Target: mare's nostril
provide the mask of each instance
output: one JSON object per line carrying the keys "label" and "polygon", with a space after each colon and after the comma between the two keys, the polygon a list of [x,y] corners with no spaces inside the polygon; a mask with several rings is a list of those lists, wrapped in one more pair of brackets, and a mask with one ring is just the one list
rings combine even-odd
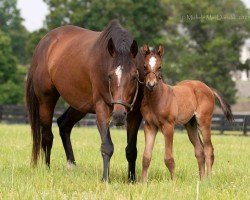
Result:
{"label": "mare's nostril", "polygon": [[127,114],[127,112],[125,110],[123,114],[126,116]]}

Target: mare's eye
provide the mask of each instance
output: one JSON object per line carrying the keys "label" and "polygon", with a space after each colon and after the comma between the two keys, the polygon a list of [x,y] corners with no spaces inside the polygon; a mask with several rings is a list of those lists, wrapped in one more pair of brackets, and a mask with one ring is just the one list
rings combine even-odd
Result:
{"label": "mare's eye", "polygon": [[108,75],[108,79],[111,80],[111,75]]}
{"label": "mare's eye", "polygon": [[146,65],[144,65],[144,69],[146,70]]}
{"label": "mare's eye", "polygon": [[161,69],[161,67],[160,65],[158,69]]}
{"label": "mare's eye", "polygon": [[132,79],[132,80],[136,80],[137,78],[137,76],[133,76]]}

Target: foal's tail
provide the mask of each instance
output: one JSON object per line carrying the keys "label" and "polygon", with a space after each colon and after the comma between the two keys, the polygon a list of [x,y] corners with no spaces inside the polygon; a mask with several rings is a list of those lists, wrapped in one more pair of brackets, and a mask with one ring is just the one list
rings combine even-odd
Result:
{"label": "foal's tail", "polygon": [[221,107],[223,111],[224,114],[229,122],[232,123],[234,119],[232,114],[231,107],[229,104],[218,91],[212,88],[211,89],[216,97],[217,97],[221,105]]}
{"label": "foal's tail", "polygon": [[40,153],[41,145],[40,123],[39,116],[39,104],[38,99],[34,91],[33,81],[32,77],[33,75],[32,70],[32,66],[28,74],[26,86],[26,101],[29,119],[29,120],[31,127],[33,143],[32,154],[32,163],[34,166],[37,165],[37,161],[39,157]]}

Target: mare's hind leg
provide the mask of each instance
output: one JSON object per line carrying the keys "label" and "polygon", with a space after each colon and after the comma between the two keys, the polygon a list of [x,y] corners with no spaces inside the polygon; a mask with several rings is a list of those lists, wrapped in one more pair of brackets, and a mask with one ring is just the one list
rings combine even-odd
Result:
{"label": "mare's hind leg", "polygon": [[203,144],[200,138],[198,131],[197,122],[194,116],[185,126],[188,134],[189,139],[194,147],[195,152],[195,156],[197,160],[199,169],[199,174],[201,180],[204,177],[205,173],[205,158]]}
{"label": "mare's hind leg", "polygon": [[207,175],[210,175],[212,171],[212,166],[214,162],[214,151],[213,146],[211,140],[211,116],[207,117],[209,116],[204,115],[204,116],[199,118],[198,123],[199,123],[199,127],[201,131],[203,139],[204,147],[205,159],[207,170]]}
{"label": "mare's hind leg", "polygon": [[60,134],[65,152],[66,153],[67,163],[67,167],[71,167],[74,163],[75,166],[75,160],[71,142],[70,138],[71,132],[72,129],[75,124],[86,115],[86,114],[76,110],[74,108],[70,107],[58,118],[57,123],[59,127]]}
{"label": "mare's hind leg", "polygon": [[50,166],[50,158],[51,150],[53,142],[53,134],[51,129],[52,125],[52,121],[54,109],[57,101],[59,97],[59,95],[50,95],[45,97],[41,100],[43,101],[39,103],[39,109],[40,119],[42,138],[42,147],[45,154],[45,160],[47,165]]}

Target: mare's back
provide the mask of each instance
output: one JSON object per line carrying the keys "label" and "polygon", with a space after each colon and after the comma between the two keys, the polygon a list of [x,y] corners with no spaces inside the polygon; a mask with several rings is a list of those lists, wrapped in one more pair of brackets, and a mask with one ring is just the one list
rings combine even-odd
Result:
{"label": "mare's back", "polygon": [[36,48],[33,58],[33,61],[37,59],[40,63],[44,61],[48,66],[51,61],[56,62],[63,59],[67,57],[67,54],[71,56],[75,52],[79,51],[79,49],[84,47],[89,46],[97,39],[100,34],[100,32],[96,32],[78,27],[70,25],[67,25],[54,29],[46,34],[40,41]]}

